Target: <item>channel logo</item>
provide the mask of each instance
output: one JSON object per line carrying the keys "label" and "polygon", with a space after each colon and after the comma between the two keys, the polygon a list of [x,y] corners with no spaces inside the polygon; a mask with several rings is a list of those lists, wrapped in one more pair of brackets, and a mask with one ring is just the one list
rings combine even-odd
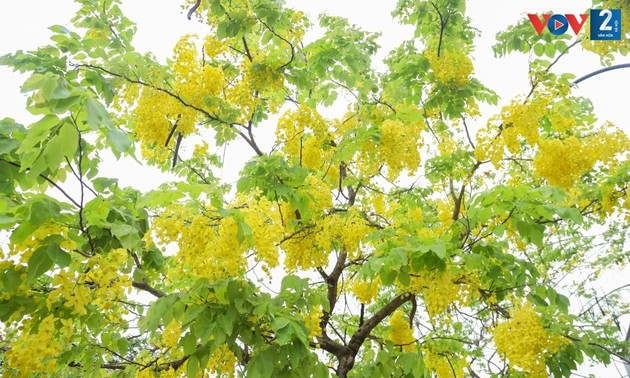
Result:
{"label": "channel logo", "polygon": [[621,40],[621,9],[591,9],[590,12],[591,23],[590,30],[590,40]]}
{"label": "channel logo", "polygon": [[589,14],[553,14],[549,13],[541,14],[528,14],[529,19],[537,34],[541,35],[546,27],[552,35],[562,35],[568,32],[569,27],[575,36],[580,32],[589,17],[591,18],[590,29],[590,40],[621,40],[621,9],[591,9]]}
{"label": "channel logo", "polygon": [[570,26],[574,34],[578,34],[588,18],[588,14],[579,14],[580,20],[578,22],[578,16],[571,14],[551,14],[547,13],[542,15],[532,14],[527,14],[534,28],[538,35],[541,35],[545,28],[546,27],[552,34],[557,35],[565,34]]}

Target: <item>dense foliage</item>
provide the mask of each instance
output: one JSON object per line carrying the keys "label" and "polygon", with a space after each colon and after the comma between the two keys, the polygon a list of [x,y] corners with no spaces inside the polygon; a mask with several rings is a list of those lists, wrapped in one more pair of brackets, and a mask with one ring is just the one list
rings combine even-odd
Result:
{"label": "dense foliage", "polygon": [[[70,28],[52,26],[52,45],[3,56],[0,62],[29,75],[22,88],[29,96],[26,108],[39,119],[26,127],[7,117],[0,121],[0,225],[9,237],[0,256],[0,369],[5,377],[141,376],[354,377],[570,376],[584,360],[608,364],[613,357],[628,360],[628,345],[618,335],[618,318],[628,313],[628,301],[619,289],[597,298],[592,284],[610,269],[625,268],[630,260],[627,241],[630,216],[628,135],[612,124],[596,119],[590,100],[575,95],[570,73],[556,73],[556,63],[572,48],[600,54],[603,65],[628,52],[628,41],[588,41],[587,27],[577,36],[537,35],[527,18],[497,36],[496,56],[517,52],[530,54],[530,92],[498,104],[498,96],[476,78],[470,56],[478,31],[470,25],[464,0],[399,0],[392,16],[416,31],[386,57],[383,70],[373,68],[378,37],[332,15],[319,16],[320,34],[304,13],[284,7],[282,0],[206,0],[181,4],[190,15],[207,24],[208,35],[183,35],[167,63],[135,50],[131,42],[137,27],[121,13],[120,0],[77,0],[80,6]],[[149,192],[118,185],[117,179],[99,174],[109,152],[171,172],[169,181]],[[221,180],[223,146],[236,140],[247,143],[251,156],[233,186]],[[624,29],[630,25],[629,2],[607,0],[593,5],[622,9]],[[496,114],[480,115],[480,104],[497,105]],[[329,106],[342,107],[341,117],[326,116]],[[472,131],[468,124],[481,118],[486,126]]]}

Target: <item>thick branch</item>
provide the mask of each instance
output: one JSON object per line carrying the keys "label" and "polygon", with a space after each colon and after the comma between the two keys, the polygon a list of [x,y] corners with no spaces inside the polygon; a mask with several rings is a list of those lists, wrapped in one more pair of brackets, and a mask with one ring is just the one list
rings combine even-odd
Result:
{"label": "thick branch", "polygon": [[339,254],[336,264],[331,273],[326,276],[325,281],[327,285],[327,297],[329,305],[329,310],[325,312],[321,322],[321,328],[324,330],[328,322],[336,304],[337,300],[338,286],[338,282],[341,275],[345,266],[346,259],[347,257],[347,253],[342,251]]}
{"label": "thick branch", "polygon": [[371,332],[378,324],[406,302],[412,300],[412,295],[404,293],[397,296],[388,303],[366,321],[363,324],[351,338],[348,346],[352,352],[357,353],[365,340]]}
{"label": "thick branch", "polygon": [[155,288],[144,282],[134,281],[133,280],[132,285],[132,286],[137,289],[147,292],[158,298],[165,297],[166,295],[165,293]]}

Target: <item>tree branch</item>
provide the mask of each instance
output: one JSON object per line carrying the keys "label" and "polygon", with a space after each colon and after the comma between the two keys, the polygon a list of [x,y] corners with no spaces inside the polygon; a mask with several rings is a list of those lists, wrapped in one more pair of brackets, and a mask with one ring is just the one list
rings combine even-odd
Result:
{"label": "tree branch", "polygon": [[[66,198],[74,205],[78,208],[81,208],[81,205],[68,194],[67,192],[51,179],[46,176],[42,174],[37,175],[49,183],[59,191],[60,191],[65,198]],[[2,158],[0,158],[0,160],[5,162],[15,167],[20,168],[21,168],[21,165],[14,162],[9,161]],[[27,170],[31,170],[28,167]]]}
{"label": "tree branch", "polygon": [[158,298],[165,297],[166,295],[165,293],[155,288],[154,288],[147,283],[146,282],[132,281],[132,286],[137,289],[147,292]]}
{"label": "tree branch", "polygon": [[363,324],[351,338],[349,342],[348,347],[356,354],[359,350],[361,346],[370,333],[378,324],[406,302],[412,300],[412,295],[406,293],[398,295],[367,320]]}

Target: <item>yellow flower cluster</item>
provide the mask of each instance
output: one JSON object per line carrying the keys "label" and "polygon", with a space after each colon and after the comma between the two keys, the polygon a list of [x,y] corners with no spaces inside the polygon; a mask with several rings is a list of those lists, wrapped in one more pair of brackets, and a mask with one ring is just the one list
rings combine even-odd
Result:
{"label": "yellow flower cluster", "polygon": [[316,224],[310,227],[302,228],[291,233],[291,237],[282,243],[282,249],[285,255],[284,261],[284,265],[288,272],[293,272],[299,269],[308,269],[316,267],[327,266],[329,251],[319,248],[316,243],[316,235],[317,237]]}
{"label": "yellow flower cluster", "polygon": [[268,273],[270,268],[278,266],[279,250],[278,243],[282,239],[284,232],[282,221],[278,207],[264,196],[261,196],[256,199],[252,198],[244,198],[241,200],[243,204],[248,203],[248,207],[243,208],[241,212],[244,216],[244,221],[252,229],[252,238],[253,246],[250,246],[256,251],[255,260],[264,262],[262,269]]}
{"label": "yellow flower cluster", "polygon": [[180,234],[178,241],[179,248],[177,258],[184,269],[195,276],[208,278],[214,280],[238,276],[245,270],[246,260],[244,254],[245,244],[239,244],[238,237],[238,227],[236,219],[232,217],[223,218],[216,224],[209,224],[209,219],[200,213],[189,220],[190,224],[181,225]]}
{"label": "yellow flower cluster", "polygon": [[[21,326],[22,330],[10,349],[6,353],[8,367],[17,370],[21,377],[28,377],[35,373],[41,373],[44,375],[52,376],[55,371],[56,365],[56,356],[62,353],[63,347],[60,341],[55,339],[56,334],[55,319],[53,315],[49,315],[37,324],[31,319],[28,320]],[[71,326],[72,322],[64,321],[63,327]],[[62,334],[66,335],[69,331],[65,330]]]}
{"label": "yellow flower cluster", "polygon": [[356,258],[361,255],[361,247],[365,238],[372,229],[358,209],[352,208],[344,213],[335,212],[320,218],[316,216],[312,219],[313,223],[307,227],[296,230],[288,228],[287,232],[293,234],[291,238],[284,241],[282,247],[285,253],[285,266],[290,272],[299,269],[308,269],[327,265],[329,253],[335,250],[344,250],[350,258]]}
{"label": "yellow flower cluster", "polygon": [[33,252],[42,246],[42,241],[46,238],[52,235],[59,235],[63,237],[64,241],[59,246],[66,251],[71,251],[76,248],[76,243],[70,239],[68,234],[69,230],[67,226],[55,223],[45,223],[40,226],[27,237],[26,239],[19,243],[9,245],[9,251],[8,256],[19,256],[21,262],[27,263]]}
{"label": "yellow flower cluster", "polygon": [[[178,132],[189,133],[194,129],[195,119],[196,115],[192,110],[184,107],[174,98],[165,93],[152,88],[144,87],[141,92],[135,108],[133,114],[135,125],[134,131],[141,144],[143,156],[147,158],[153,158],[160,161],[167,160],[169,153],[166,142],[171,131],[176,123]],[[169,141],[169,146],[173,146],[176,139],[176,133]]]}
{"label": "yellow flower cluster", "polygon": [[334,213],[324,218],[320,223],[321,227],[317,235],[316,240],[317,245],[326,250],[333,250],[335,243],[340,243],[342,247],[348,254],[352,258],[357,258],[361,253],[360,246],[362,241],[371,230],[370,226],[366,222],[360,213],[353,206],[346,214]]}
{"label": "yellow flower cluster", "polygon": [[468,83],[469,78],[473,71],[473,64],[469,57],[462,51],[455,52],[447,51],[442,51],[439,57],[435,51],[428,51],[424,54],[429,62],[433,71],[437,81],[445,85],[451,85],[457,88],[461,87]]}
{"label": "yellow flower cluster", "polygon": [[91,300],[91,290],[85,285],[75,285],[78,279],[73,272],[62,270],[53,277],[52,284],[55,288],[49,294],[46,300],[48,309],[51,309],[54,303],[60,300],[63,300],[64,306],[71,309],[73,315],[86,315],[87,311],[85,307]]}
{"label": "yellow flower cluster", "polygon": [[47,308],[51,309],[55,303],[61,301],[65,307],[72,309],[72,315],[87,315],[86,305],[92,304],[103,310],[109,310],[118,305],[117,301],[125,296],[125,292],[131,288],[131,279],[128,275],[123,273],[124,267],[128,259],[128,252],[124,249],[116,249],[107,254],[99,254],[92,257],[87,261],[88,268],[85,273],[78,274],[70,269],[58,271],[51,280],[53,288],[46,298]]}
{"label": "yellow flower cluster", "polygon": [[510,319],[498,325],[493,331],[494,340],[498,353],[506,358],[512,366],[521,369],[533,378],[544,378],[548,377],[545,365],[546,358],[558,352],[567,341],[559,335],[551,333],[542,326],[540,317],[530,304],[521,304],[512,309]]}
{"label": "yellow flower cluster", "polygon": [[[175,92],[187,102],[199,108],[206,108],[203,100],[207,96],[217,96],[223,88],[224,76],[222,69],[208,64],[204,64],[198,52],[196,36],[190,35],[186,35],[179,40],[174,49],[174,60],[173,70],[175,77],[175,81],[173,85]],[[204,46],[209,43],[207,38]],[[185,133],[190,132],[186,129]]]}
{"label": "yellow flower cluster", "polygon": [[610,133],[600,132],[592,136],[579,139],[571,136],[563,140],[557,139],[542,140],[539,144],[539,151],[533,162],[534,172],[537,176],[545,178],[550,184],[569,189],[579,179],[581,175],[593,169],[598,162],[608,165],[612,163],[617,153],[629,150],[628,138],[622,131],[618,130]]}
{"label": "yellow flower cluster", "polygon": [[[238,276],[246,267],[245,251],[250,247],[254,252],[254,260],[264,262],[263,270],[278,266],[279,255],[278,244],[285,233],[278,205],[255,193],[251,195],[238,195],[230,205],[239,214],[223,217],[210,206],[206,206],[195,214],[188,208],[180,204],[174,204],[165,209],[153,222],[151,230],[161,244],[176,243],[178,248],[176,258],[181,264],[182,270],[171,272],[176,275],[186,273],[198,277],[206,277],[212,280]],[[242,219],[242,229],[239,233],[239,224],[237,219]],[[240,244],[239,235],[243,236]]]}
{"label": "yellow flower cluster", "polygon": [[131,280],[129,276],[123,273],[124,267],[128,260],[128,252],[124,249],[116,249],[105,255],[96,255],[87,262],[90,269],[85,275],[85,280],[96,285],[96,288],[92,294],[94,298],[91,303],[99,307],[104,310],[110,309],[116,302],[116,300],[123,298],[126,290],[131,287]]}
{"label": "yellow flower cluster", "polygon": [[226,51],[228,47],[224,41],[217,40],[215,36],[210,34],[205,37],[203,45],[203,49],[205,54],[210,58],[214,58],[220,55]]}
{"label": "yellow flower cluster", "polygon": [[405,316],[405,314],[402,310],[398,309],[390,316],[389,323],[390,328],[388,336],[389,340],[391,340],[394,345],[402,347],[403,351],[410,352],[414,351],[415,349],[416,338],[414,337],[413,330],[409,325],[409,321]]}
{"label": "yellow flower cluster", "polygon": [[[328,128],[327,124],[323,117],[314,109],[305,105],[300,105],[299,109],[286,111],[278,120],[276,131],[276,139],[278,144],[284,145],[284,152],[288,155],[295,158],[301,158],[302,165],[313,169],[319,169],[322,161],[322,147],[324,143],[329,142],[324,139],[327,137]],[[311,137],[306,137],[309,133]]]}
{"label": "yellow flower cluster", "polygon": [[460,358],[454,358],[444,353],[439,353],[427,348],[423,350],[423,359],[428,369],[434,372],[437,378],[457,378],[464,377],[464,369],[466,361]]}
{"label": "yellow flower cluster", "polygon": [[425,303],[428,315],[431,317],[444,313],[449,306],[456,301],[465,305],[469,303],[473,296],[478,285],[476,278],[468,276],[454,276],[448,269],[444,271],[433,270],[429,272],[421,272],[421,274],[412,276],[410,284],[403,289],[414,294],[421,294]]}
{"label": "yellow flower cluster", "polygon": [[306,186],[306,193],[311,201],[309,208],[313,212],[317,214],[322,214],[333,207],[332,194],[331,187],[314,175],[310,175],[305,178],[304,182]]}
{"label": "yellow flower cluster", "polygon": [[[172,129],[176,126],[176,131],[184,136],[196,133],[196,123],[201,113],[195,108],[208,112],[216,112],[215,108],[206,105],[205,100],[206,96],[217,96],[222,92],[225,81],[223,70],[218,66],[214,66],[204,61],[198,52],[198,43],[194,35],[186,35],[179,40],[174,49],[173,80],[169,84],[173,87],[168,90],[176,96],[157,89],[159,84],[155,87],[142,87],[133,112],[135,123],[135,132],[141,144],[143,156],[160,160],[167,159],[168,151],[166,144]],[[221,43],[209,37],[205,41],[204,46],[210,50],[208,54],[219,54],[224,48]],[[136,96],[132,93],[128,100],[132,106]],[[171,136],[168,145],[172,147],[176,138]]]}
{"label": "yellow flower cluster", "polygon": [[246,60],[243,61],[243,71],[245,72],[244,81],[248,82],[252,89],[260,93],[263,97],[267,97],[284,87],[284,77],[278,70],[270,66],[263,61],[264,57],[259,55],[255,57],[252,61]]}
{"label": "yellow flower cluster", "polygon": [[[505,148],[512,154],[517,154],[522,152],[522,148],[521,141],[525,141],[532,146],[539,142],[540,137],[538,128],[542,117],[547,114],[550,105],[553,97],[544,95],[540,95],[528,102],[523,102],[521,98],[516,98],[508,105],[504,107],[499,115],[491,118],[486,128],[481,129],[478,135],[478,144],[475,150],[475,156],[479,161],[490,160],[496,167],[500,166],[500,162],[503,157]],[[497,139],[497,134],[500,130],[500,137]]]}
{"label": "yellow flower cluster", "polygon": [[176,346],[178,342],[182,332],[181,325],[177,320],[173,319],[164,329],[162,335],[162,339],[164,347],[168,348],[172,348]]}
{"label": "yellow flower cluster", "polygon": [[321,139],[314,136],[306,136],[302,138],[301,153],[301,160],[302,166],[313,169],[319,169],[323,167],[323,165],[327,163],[324,159],[327,157],[322,152],[324,147],[322,143],[326,143],[321,140]]}
{"label": "yellow flower cluster", "polygon": [[368,281],[360,279],[354,279],[350,285],[349,289],[359,302],[363,304],[370,304],[376,299],[378,295],[378,291],[381,284],[380,276],[379,278],[378,275],[375,279]]}
{"label": "yellow flower cluster", "polygon": [[235,367],[237,362],[237,358],[235,354],[230,350],[227,344],[223,344],[216,349],[208,361],[208,364],[210,372],[215,374],[220,377],[229,376],[234,376]]}
{"label": "yellow flower cluster", "polygon": [[519,138],[523,138],[528,144],[533,145],[537,143],[539,139],[539,135],[538,128],[540,123],[540,119],[547,113],[551,102],[551,97],[540,95],[525,103],[522,102],[520,98],[513,100],[511,104],[503,108],[501,112],[501,119],[503,127],[502,135],[506,148],[513,154],[521,152],[520,142]]}
{"label": "yellow flower cluster", "polygon": [[404,123],[398,120],[388,120],[383,121],[380,127],[381,134],[378,149],[380,161],[386,163],[388,168],[387,175],[390,180],[397,178],[403,169],[407,169],[410,174],[413,174],[417,169],[420,163],[420,134],[422,130],[420,123]]}
{"label": "yellow flower cluster", "polygon": [[322,330],[320,326],[321,319],[323,315],[323,311],[321,306],[317,305],[312,309],[310,313],[309,313],[303,317],[305,325],[309,331],[309,338],[313,338],[322,335]]}

